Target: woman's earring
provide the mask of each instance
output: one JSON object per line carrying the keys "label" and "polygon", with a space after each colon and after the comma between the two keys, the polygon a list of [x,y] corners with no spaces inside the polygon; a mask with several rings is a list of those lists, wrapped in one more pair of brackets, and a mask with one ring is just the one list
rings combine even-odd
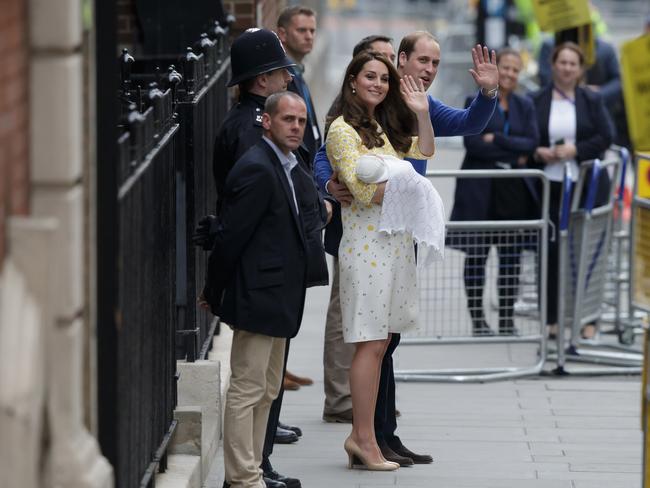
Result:
{"label": "woman's earring", "polygon": [[355,87],[352,87],[352,93],[353,95],[356,94],[356,90]]}

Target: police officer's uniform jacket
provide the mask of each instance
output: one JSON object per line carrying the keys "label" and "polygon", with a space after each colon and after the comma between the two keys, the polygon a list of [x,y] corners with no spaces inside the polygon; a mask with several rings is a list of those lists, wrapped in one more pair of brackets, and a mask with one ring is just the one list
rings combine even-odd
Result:
{"label": "police officer's uniform jacket", "polygon": [[213,173],[215,180],[217,192],[217,212],[220,208],[226,177],[238,159],[249,149],[260,141],[263,135],[262,118],[266,98],[261,96],[249,93],[242,93],[239,101],[227,114],[218,132],[215,142],[213,160]]}

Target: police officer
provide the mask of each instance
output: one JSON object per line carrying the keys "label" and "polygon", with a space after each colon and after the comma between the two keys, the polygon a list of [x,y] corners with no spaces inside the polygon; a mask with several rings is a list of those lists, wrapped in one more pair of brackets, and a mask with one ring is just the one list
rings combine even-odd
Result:
{"label": "police officer", "polygon": [[262,139],[262,114],[266,98],[273,93],[286,90],[292,78],[288,68],[296,65],[288,58],[276,34],[269,30],[252,28],[246,31],[236,38],[231,47],[231,63],[232,77],[228,84],[229,87],[239,85],[240,98],[237,104],[233,106],[226,116],[218,132],[215,142],[213,162],[213,171],[217,192],[217,210],[219,210],[226,177],[232,167],[242,154]]}

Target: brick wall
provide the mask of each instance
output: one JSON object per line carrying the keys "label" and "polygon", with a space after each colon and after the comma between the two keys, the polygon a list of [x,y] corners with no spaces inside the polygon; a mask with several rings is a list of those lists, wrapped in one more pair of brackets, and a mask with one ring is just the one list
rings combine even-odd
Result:
{"label": "brick wall", "polygon": [[224,0],[223,3],[225,10],[236,16],[236,22],[233,28],[233,33],[235,36],[248,28],[257,26],[256,17],[256,0]]}
{"label": "brick wall", "polygon": [[[247,28],[260,26],[274,30],[279,13],[287,4],[287,0],[224,0],[224,6],[226,10],[234,14],[237,20],[233,30],[233,35],[237,35]],[[261,18],[257,18],[258,8],[261,13]]]}
{"label": "brick wall", "polygon": [[118,45],[120,52],[123,47],[127,47],[132,52],[133,52],[137,39],[137,30],[135,10],[135,0],[117,0],[117,37]]}
{"label": "brick wall", "polygon": [[266,1],[262,0],[261,5],[262,13],[260,21],[261,25],[266,28],[272,30],[276,30],[277,24],[277,19],[280,13],[287,4],[286,0],[277,0],[273,1],[267,0]]}
{"label": "brick wall", "polygon": [[0,264],[6,251],[5,246],[6,219],[10,215],[26,215],[29,210],[29,171],[28,148],[29,135],[28,130],[28,78],[27,21],[26,0],[5,0],[0,11],[0,87]]}
{"label": "brick wall", "polygon": [[[234,14],[237,20],[233,28],[234,37],[248,28],[259,26],[274,30],[279,13],[287,4],[287,0],[223,0],[225,10]],[[137,52],[138,30],[135,12],[135,0],[117,0],[117,12],[118,16],[117,31],[119,50],[126,46],[133,53]],[[261,10],[261,19],[257,18],[257,12]]]}

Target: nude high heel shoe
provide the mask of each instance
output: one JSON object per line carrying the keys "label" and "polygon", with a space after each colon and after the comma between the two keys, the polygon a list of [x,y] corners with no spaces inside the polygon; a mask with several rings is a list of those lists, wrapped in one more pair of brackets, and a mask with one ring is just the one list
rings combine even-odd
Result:
{"label": "nude high heel shoe", "polygon": [[348,436],[344,444],[344,448],[348,456],[348,469],[351,469],[364,467],[369,470],[376,471],[392,471],[399,468],[399,464],[393,462],[385,461],[378,463],[371,463],[367,462],[363,455],[361,450],[355,442]]}

